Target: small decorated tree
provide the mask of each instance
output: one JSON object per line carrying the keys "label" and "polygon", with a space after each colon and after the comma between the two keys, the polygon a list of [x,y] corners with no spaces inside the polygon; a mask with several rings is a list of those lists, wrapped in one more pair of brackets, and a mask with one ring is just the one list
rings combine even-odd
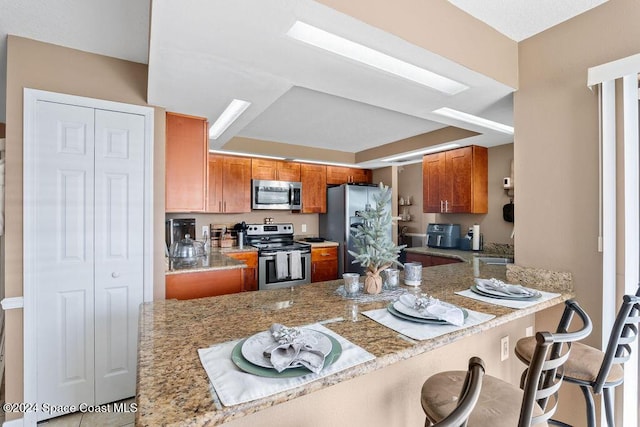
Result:
{"label": "small decorated tree", "polygon": [[388,206],[391,199],[391,189],[380,182],[380,193],[374,197],[375,202],[375,208],[361,212],[360,215],[363,220],[362,225],[357,226],[354,236],[355,251],[348,252],[356,258],[354,262],[359,262],[366,270],[366,276],[364,284],[365,293],[376,294],[382,290],[382,279],[379,273],[395,264],[401,265],[397,260],[400,252],[406,245],[398,246],[391,239],[392,216]]}

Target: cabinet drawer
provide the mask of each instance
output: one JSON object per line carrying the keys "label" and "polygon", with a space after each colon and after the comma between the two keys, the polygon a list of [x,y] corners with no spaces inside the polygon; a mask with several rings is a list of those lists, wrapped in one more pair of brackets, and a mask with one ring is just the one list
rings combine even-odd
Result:
{"label": "cabinet drawer", "polygon": [[314,262],[318,261],[337,260],[337,247],[327,247],[323,248],[313,248],[311,252],[311,261]]}
{"label": "cabinet drawer", "polygon": [[166,275],[166,299],[177,299],[181,300],[208,297],[241,292],[243,285],[242,269],[227,269],[202,272],[175,274]]}

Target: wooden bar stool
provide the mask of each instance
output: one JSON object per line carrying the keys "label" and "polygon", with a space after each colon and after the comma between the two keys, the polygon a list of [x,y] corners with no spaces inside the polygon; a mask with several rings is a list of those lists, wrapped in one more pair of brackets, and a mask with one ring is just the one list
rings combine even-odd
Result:
{"label": "wooden bar stool", "polygon": [[[569,357],[572,343],[585,338],[591,332],[592,326],[590,318],[574,300],[568,300],[562,318],[568,327],[576,313],[582,323],[576,331],[568,333],[560,333],[538,332],[535,337],[536,343],[532,359],[527,369],[523,389],[489,375],[483,376],[480,396],[468,419],[469,425],[476,427],[513,427],[548,426],[548,421],[561,425],[567,425],[550,419],[555,412],[558,402],[558,391],[562,382],[562,367]],[[465,373],[460,371],[450,371],[436,374],[426,380],[422,388],[421,401],[426,417],[425,426],[431,426],[440,422],[456,409],[456,402],[464,387]]]}
{"label": "wooden bar stool", "polygon": [[[614,388],[622,383],[624,378],[622,365],[629,359],[631,352],[631,345],[635,340],[638,333],[638,325],[640,321],[640,289],[635,296],[625,295],[621,306],[618,312],[605,352],[593,347],[580,343],[575,343],[572,348],[571,355],[565,365],[564,374],[564,380],[569,383],[577,384],[581,389],[586,400],[587,419],[588,427],[596,427],[595,407],[592,393],[597,395],[603,392],[606,418],[609,427],[614,427],[613,405],[612,396]],[[535,344],[533,337],[526,337],[517,342],[515,350],[516,356],[525,363],[529,363],[534,354]],[[560,324],[558,332],[564,330]]]}
{"label": "wooden bar stool", "polygon": [[482,381],[485,371],[485,366],[483,360],[477,357],[472,357],[469,361],[468,370],[462,388],[461,394],[458,399],[456,408],[444,418],[435,424],[431,424],[427,422],[426,426],[439,427],[466,427],[468,418],[474,407],[480,395],[482,385]]}

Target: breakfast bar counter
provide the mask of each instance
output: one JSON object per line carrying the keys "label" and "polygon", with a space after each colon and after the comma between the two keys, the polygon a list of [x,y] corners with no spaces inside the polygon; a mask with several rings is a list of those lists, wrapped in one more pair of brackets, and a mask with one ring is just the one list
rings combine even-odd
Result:
{"label": "breakfast bar counter", "polygon": [[[526,270],[515,266],[481,265],[479,270],[467,262],[423,269],[420,291],[463,308],[496,316],[482,323],[436,337],[420,341],[409,338],[362,315],[363,311],[385,308],[390,302],[382,300],[357,303],[357,321],[346,320],[348,310],[353,310],[354,302],[336,292],[343,282],[338,280],[267,291],[250,292],[184,301],[168,300],[142,304],[140,313],[139,334],[136,426],[177,425],[227,425],[329,426],[348,419],[351,425],[409,425],[420,419],[419,389],[428,374],[447,368],[466,369],[466,357],[479,354],[487,363],[488,373],[517,380],[517,371],[522,369],[512,357],[508,360],[512,367],[500,363],[497,344],[488,343],[503,333],[511,335],[512,345],[533,321],[533,313],[559,305],[573,295],[571,280],[562,275],[534,273],[545,279],[536,281],[536,289],[559,293],[556,297],[526,308],[514,309],[475,300],[453,293],[469,289],[474,282],[474,276],[507,280],[507,269],[514,268],[514,275],[508,277],[511,284],[517,278],[522,284],[531,279]],[[373,355],[373,359],[285,392],[232,406],[222,406],[211,384],[197,352],[219,343],[241,339],[266,330],[274,323],[296,326],[318,323]]]}

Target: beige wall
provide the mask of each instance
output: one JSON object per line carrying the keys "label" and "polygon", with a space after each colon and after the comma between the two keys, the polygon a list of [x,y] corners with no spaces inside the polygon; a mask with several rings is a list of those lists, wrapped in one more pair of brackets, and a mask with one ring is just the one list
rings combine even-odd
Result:
{"label": "beige wall", "polygon": [[[146,105],[147,65],[135,63],[83,52],[13,36],[8,36],[7,73],[6,195],[5,216],[6,220],[5,297],[22,296],[23,289],[22,252],[22,207],[23,87],[140,105]],[[19,402],[23,401],[23,363],[22,310],[14,309],[6,313],[6,402]],[[164,110],[155,108],[154,175],[154,229],[157,236],[164,236]],[[163,242],[162,238],[156,241],[154,252],[154,288],[164,289],[164,262]],[[7,414],[7,418],[15,418],[17,414]]]}
{"label": "beige wall", "polygon": [[[640,52],[640,3],[633,0],[613,0],[519,44],[519,88],[514,101],[515,119],[516,233],[515,240],[518,264],[573,272],[577,297],[594,321],[594,330],[587,342],[598,346],[601,339],[602,257],[597,248],[598,220],[598,98],[586,87],[587,68]],[[551,325],[556,319],[546,321],[538,315],[537,323]],[[623,207],[623,197],[618,197],[618,204]]]}
{"label": "beige wall", "polygon": [[424,234],[428,223],[432,222],[456,223],[461,225],[461,234],[465,235],[469,227],[476,223],[480,225],[485,242],[512,244],[511,234],[513,230],[513,224],[503,220],[502,211],[503,205],[509,202],[509,197],[502,187],[502,179],[510,174],[514,148],[514,144],[505,144],[488,149],[488,214],[422,214],[422,163],[410,165],[399,168],[398,179],[399,194],[405,198],[412,196],[412,206],[408,208],[412,215],[412,221],[400,223],[409,227],[409,232]]}

